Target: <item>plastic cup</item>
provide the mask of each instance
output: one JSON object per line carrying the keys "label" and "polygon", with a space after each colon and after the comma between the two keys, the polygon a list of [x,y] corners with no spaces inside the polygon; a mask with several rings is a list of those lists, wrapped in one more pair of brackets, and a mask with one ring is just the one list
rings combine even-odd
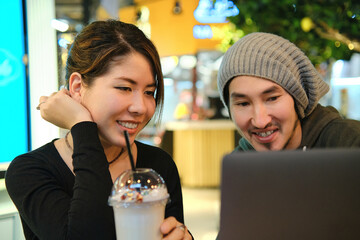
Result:
{"label": "plastic cup", "polygon": [[169,197],[165,183],[162,177],[152,169],[142,168],[144,169],[128,170],[124,172],[115,180],[109,200],[109,205],[113,207],[117,239],[132,240],[158,240],[162,239],[162,235],[160,231],[160,226],[164,219],[165,211],[165,207]]}

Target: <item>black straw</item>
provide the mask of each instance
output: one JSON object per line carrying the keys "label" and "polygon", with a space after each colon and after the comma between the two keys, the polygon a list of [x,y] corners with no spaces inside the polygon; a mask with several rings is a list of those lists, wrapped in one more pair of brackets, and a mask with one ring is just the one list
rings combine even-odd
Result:
{"label": "black straw", "polygon": [[132,169],[133,171],[137,170],[135,168],[135,166],[132,153],[131,150],[129,138],[128,132],[125,129],[124,133],[126,141],[127,148],[129,156]]}

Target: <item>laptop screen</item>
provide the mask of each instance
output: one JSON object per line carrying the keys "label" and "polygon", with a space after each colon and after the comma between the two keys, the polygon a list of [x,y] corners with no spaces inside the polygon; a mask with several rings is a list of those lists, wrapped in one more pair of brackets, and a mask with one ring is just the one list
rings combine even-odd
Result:
{"label": "laptop screen", "polygon": [[222,163],[221,200],[220,227],[219,239],[223,240],[234,239],[274,240],[315,239],[360,239],[360,149],[330,149],[325,150],[295,151],[233,153],[225,156]]}

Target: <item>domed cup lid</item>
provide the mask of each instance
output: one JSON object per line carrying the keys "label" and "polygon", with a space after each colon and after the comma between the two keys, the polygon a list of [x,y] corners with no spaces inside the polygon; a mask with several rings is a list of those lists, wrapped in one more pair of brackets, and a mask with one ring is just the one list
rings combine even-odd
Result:
{"label": "domed cup lid", "polygon": [[134,171],[132,170],[126,170],[115,180],[109,200],[109,206],[116,206],[126,204],[134,204],[162,202],[166,203],[169,196],[165,182],[161,176],[157,172],[152,169],[148,168],[139,168]]}

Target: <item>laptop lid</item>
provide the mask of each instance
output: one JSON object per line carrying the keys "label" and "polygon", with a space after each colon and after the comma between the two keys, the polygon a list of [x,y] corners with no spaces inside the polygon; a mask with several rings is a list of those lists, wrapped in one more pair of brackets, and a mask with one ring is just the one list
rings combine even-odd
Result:
{"label": "laptop lid", "polygon": [[343,239],[360,239],[360,149],[330,149],[325,150],[293,151],[233,153],[225,156],[222,163],[220,226],[219,240],[241,239],[248,240],[252,239],[257,240],[295,240],[314,239],[318,240]]}

